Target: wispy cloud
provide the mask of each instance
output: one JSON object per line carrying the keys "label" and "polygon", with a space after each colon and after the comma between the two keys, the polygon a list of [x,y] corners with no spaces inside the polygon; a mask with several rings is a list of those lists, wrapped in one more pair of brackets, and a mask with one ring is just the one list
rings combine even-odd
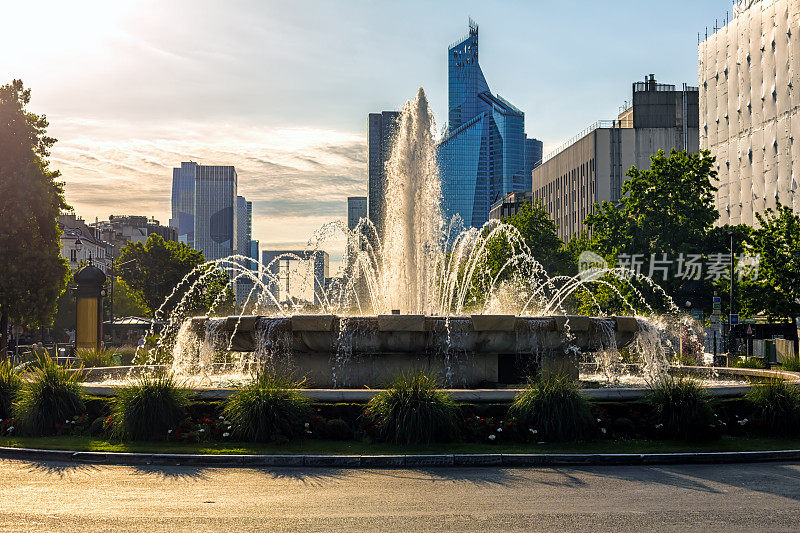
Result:
{"label": "wispy cloud", "polygon": [[[54,121],[59,126],[54,131],[55,136],[61,138],[52,151],[52,166],[61,170],[68,201],[78,213],[88,219],[105,218],[112,214],[135,214],[153,216],[166,223],[170,217],[171,170],[183,161],[193,160],[203,164],[231,164],[237,168],[239,193],[254,202],[253,224],[255,237],[263,248],[304,247],[316,230],[328,222],[346,219],[346,196],[365,194],[366,166],[366,143],[361,135],[329,130],[301,128],[262,128],[228,125],[217,127],[188,123],[145,128],[93,120]],[[334,259],[340,255],[341,238],[333,238],[328,249]],[[125,132],[134,130],[143,138],[125,138]]]}

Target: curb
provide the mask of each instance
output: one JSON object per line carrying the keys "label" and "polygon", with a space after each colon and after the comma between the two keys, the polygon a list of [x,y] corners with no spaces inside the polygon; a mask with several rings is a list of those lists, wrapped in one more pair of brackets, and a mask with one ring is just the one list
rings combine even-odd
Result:
{"label": "curb", "polygon": [[615,466],[636,465],[665,465],[741,463],[795,461],[800,460],[800,450],[751,451],[747,452],[709,452],[622,454],[453,454],[429,455],[225,455],[82,452],[8,447],[0,447],[0,459],[11,459],[33,461],[54,461],[87,464],[140,466],[145,465],[218,467],[223,466],[264,467],[354,468],[488,467]]}

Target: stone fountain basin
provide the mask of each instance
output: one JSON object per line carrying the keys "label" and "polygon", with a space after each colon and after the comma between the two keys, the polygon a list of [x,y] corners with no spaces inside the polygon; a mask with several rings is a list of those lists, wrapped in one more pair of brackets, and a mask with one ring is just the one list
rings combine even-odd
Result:
{"label": "stone fountain basin", "polygon": [[384,315],[360,317],[340,317],[333,315],[297,315],[289,317],[250,316],[217,318],[199,317],[191,319],[194,331],[202,337],[207,337],[207,332],[213,331],[221,336],[214,348],[248,352],[257,350],[264,335],[290,337],[292,353],[336,353],[345,343],[350,354],[402,353],[439,353],[446,347],[451,351],[471,353],[540,353],[572,346],[582,351],[595,351],[614,343],[618,349],[624,347],[633,341],[640,330],[637,320],[632,317],[614,317],[604,318],[579,316],[526,317],[511,315],[476,315],[460,317],[435,317],[419,315]]}

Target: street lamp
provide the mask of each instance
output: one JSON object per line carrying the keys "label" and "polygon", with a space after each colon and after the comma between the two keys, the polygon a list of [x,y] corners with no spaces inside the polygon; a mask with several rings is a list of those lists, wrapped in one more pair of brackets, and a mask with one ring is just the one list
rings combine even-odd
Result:
{"label": "street lamp", "polygon": [[734,282],[734,240],[733,231],[728,231],[728,235],[730,239],[730,272],[729,295],[729,340],[728,353],[731,354],[733,349],[733,329],[732,318],[733,314]]}

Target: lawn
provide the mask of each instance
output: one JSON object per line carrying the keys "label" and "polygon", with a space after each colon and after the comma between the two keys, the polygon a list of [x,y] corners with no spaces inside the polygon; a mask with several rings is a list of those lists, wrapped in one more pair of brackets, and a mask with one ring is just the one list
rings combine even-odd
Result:
{"label": "lawn", "polygon": [[601,440],[582,443],[537,444],[504,443],[494,444],[464,443],[443,443],[424,446],[406,446],[349,441],[305,440],[281,445],[232,442],[185,443],[163,442],[120,442],[88,437],[0,437],[0,446],[79,451],[211,454],[326,454],[349,455],[418,454],[529,453],[658,453],[681,452],[750,451],[791,449],[800,449],[800,439],[789,439],[734,437],[699,443],[641,440]]}

